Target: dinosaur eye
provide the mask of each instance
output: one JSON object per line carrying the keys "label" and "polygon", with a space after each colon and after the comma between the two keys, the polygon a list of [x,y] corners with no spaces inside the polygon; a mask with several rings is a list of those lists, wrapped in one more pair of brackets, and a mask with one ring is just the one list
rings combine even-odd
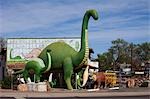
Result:
{"label": "dinosaur eye", "polygon": [[51,49],[47,49],[47,52],[51,52]]}

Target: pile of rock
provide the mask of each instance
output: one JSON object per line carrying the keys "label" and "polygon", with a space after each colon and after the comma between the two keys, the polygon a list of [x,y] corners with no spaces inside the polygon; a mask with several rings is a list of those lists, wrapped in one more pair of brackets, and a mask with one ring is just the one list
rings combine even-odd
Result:
{"label": "pile of rock", "polygon": [[51,90],[50,89],[50,88],[49,84],[45,82],[41,82],[37,83],[31,82],[32,83],[23,84],[19,84],[17,88],[19,91],[36,91],[43,92]]}

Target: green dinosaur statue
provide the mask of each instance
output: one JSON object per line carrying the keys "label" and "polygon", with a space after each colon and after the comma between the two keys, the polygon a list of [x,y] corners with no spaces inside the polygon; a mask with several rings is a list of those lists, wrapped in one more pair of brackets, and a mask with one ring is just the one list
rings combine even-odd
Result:
{"label": "green dinosaur statue", "polygon": [[[79,51],[80,52],[75,51],[75,49],[74,49],[70,46],[64,42],[55,42],[49,45],[45,48],[43,50],[40,54],[38,58],[31,60],[28,61],[24,69],[24,70],[14,73],[16,74],[22,72],[26,81],[29,76],[29,71],[33,69],[36,76],[36,78],[35,76],[36,81],[40,81],[40,78],[41,74],[47,72],[51,69],[63,69],[64,73],[64,79],[67,85],[68,90],[69,89],[73,89],[71,83],[71,77],[73,73],[74,70],[80,69],[84,65],[87,60],[89,55],[88,40],[88,23],[89,19],[91,16],[96,20],[98,19],[98,15],[96,11],[94,10],[87,10],[85,14],[83,19],[81,35],[81,47]],[[85,83],[84,81],[83,83]]]}
{"label": "green dinosaur statue", "polygon": [[40,76],[42,75],[43,71],[46,71],[50,69],[51,65],[51,59],[50,50],[47,50],[46,52],[46,56],[48,60],[47,59],[48,64],[49,65],[45,66],[44,61],[42,59],[38,58],[32,58],[29,60],[28,61],[25,66],[24,69],[21,70],[13,73],[14,75],[18,74],[23,73],[24,78],[27,83],[28,77],[31,75],[28,75],[34,73],[35,75],[35,80],[36,82],[40,82]]}

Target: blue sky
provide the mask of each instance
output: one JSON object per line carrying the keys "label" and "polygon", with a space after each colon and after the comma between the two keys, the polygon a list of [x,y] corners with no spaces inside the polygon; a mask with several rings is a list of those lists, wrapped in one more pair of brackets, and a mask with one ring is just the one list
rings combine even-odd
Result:
{"label": "blue sky", "polygon": [[116,39],[121,38],[129,42],[132,42],[136,44],[145,42],[150,41],[150,31],[149,33],[150,25],[150,0],[0,0],[0,37],[7,38],[16,38],[25,37],[29,38],[31,37],[35,38],[52,37],[80,37],[81,33],[81,27],[83,16],[86,10],[91,9],[97,9],[99,16],[99,20],[95,21],[91,18],[89,22],[89,46],[94,49],[95,53],[94,55],[105,52],[111,45],[111,41]]}

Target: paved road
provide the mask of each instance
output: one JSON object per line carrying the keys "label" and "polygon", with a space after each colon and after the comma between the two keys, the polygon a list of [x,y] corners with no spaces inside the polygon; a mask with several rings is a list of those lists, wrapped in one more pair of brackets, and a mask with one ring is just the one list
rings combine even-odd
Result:
{"label": "paved road", "polygon": [[[43,97],[45,98],[37,97],[33,97],[23,98],[26,99],[150,99],[150,96],[120,96],[122,97],[118,96],[114,96],[116,97]],[[15,99],[17,98],[9,97],[0,97],[0,99]],[[18,99],[20,99],[19,97]]]}
{"label": "paved road", "polygon": [[[79,98],[84,99],[150,99],[150,88],[132,88],[130,89],[111,90],[102,90],[96,91],[92,92],[94,91],[80,90],[73,90],[75,91],[55,89],[49,92],[23,92],[8,90],[2,90],[1,88],[0,93],[0,99],[61,99],[65,98],[70,99],[81,99]],[[28,98],[23,98],[26,97]]]}

